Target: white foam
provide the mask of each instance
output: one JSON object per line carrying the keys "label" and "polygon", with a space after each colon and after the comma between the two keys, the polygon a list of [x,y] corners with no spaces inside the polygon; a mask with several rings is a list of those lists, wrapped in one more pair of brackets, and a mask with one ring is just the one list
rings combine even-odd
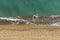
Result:
{"label": "white foam", "polygon": [[60,22],[55,23],[51,24],[51,26],[60,26]]}
{"label": "white foam", "polygon": [[49,17],[60,17],[60,15],[52,15]]}

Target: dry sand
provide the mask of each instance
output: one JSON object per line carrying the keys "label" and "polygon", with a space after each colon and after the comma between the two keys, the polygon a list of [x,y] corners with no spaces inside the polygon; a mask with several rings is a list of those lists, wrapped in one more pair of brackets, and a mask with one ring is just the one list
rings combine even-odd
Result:
{"label": "dry sand", "polygon": [[52,26],[45,26],[39,25],[41,26],[33,25],[0,25],[0,40],[60,40],[60,27]]}

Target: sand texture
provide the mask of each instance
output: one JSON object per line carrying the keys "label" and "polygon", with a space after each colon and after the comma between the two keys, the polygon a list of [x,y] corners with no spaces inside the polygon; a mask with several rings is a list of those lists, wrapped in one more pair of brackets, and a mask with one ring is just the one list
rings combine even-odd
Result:
{"label": "sand texture", "polygon": [[0,40],[60,40],[60,27],[52,26],[46,26],[48,25],[44,26],[46,25],[42,26],[44,25],[39,26],[35,25],[0,25]]}

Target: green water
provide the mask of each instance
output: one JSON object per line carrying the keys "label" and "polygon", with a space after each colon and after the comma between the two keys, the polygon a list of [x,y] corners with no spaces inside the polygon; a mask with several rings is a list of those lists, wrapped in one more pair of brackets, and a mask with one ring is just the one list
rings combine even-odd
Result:
{"label": "green water", "polygon": [[60,0],[0,0],[0,16],[30,16],[36,14],[43,15],[41,16],[47,15],[45,16],[54,15],[60,15]]}

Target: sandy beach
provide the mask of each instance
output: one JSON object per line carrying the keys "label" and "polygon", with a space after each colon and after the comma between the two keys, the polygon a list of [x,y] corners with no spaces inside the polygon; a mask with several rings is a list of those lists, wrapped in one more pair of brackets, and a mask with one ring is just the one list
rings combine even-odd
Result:
{"label": "sandy beach", "polygon": [[0,25],[0,40],[60,40],[60,27],[54,26],[45,26],[41,25],[43,26],[31,25]]}

